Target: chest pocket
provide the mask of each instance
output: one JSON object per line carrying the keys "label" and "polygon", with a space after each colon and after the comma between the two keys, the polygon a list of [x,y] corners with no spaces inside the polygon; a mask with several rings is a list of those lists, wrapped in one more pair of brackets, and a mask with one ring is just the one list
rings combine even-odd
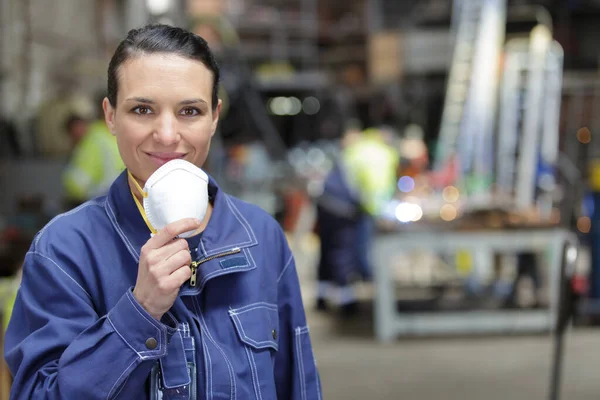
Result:
{"label": "chest pocket", "polygon": [[252,380],[256,399],[263,400],[276,398],[273,369],[275,356],[278,349],[279,326],[278,307],[274,304],[261,302],[252,304],[228,311],[238,337],[243,345],[247,360],[247,368],[243,368],[246,376]]}

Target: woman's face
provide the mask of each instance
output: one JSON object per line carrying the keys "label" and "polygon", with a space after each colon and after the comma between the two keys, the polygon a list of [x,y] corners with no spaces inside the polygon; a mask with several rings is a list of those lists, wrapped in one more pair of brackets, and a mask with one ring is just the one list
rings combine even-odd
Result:
{"label": "woman's face", "polygon": [[117,71],[119,85],[116,104],[113,109],[108,99],[104,99],[103,105],[106,121],[111,131],[116,137],[120,153],[124,163],[130,172],[142,183],[163,164],[173,159],[184,159],[200,167],[204,164],[208,154],[211,139],[216,129],[221,105],[221,100],[213,112],[212,98],[213,74],[203,63],[176,55],[166,54],[144,54],[130,59],[121,65]]}

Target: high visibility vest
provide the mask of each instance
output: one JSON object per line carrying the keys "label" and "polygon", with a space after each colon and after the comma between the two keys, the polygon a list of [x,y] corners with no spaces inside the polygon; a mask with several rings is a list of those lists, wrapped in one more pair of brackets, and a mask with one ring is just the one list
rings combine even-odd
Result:
{"label": "high visibility vest", "polygon": [[20,275],[13,278],[6,278],[1,282],[2,284],[1,296],[3,301],[0,304],[2,307],[2,319],[0,322],[4,330],[5,331],[10,319],[16,298],[18,289],[21,280]]}
{"label": "high visibility vest", "polygon": [[600,192],[600,159],[595,159],[590,162],[589,167],[589,185],[590,189],[594,192]]}
{"label": "high visibility vest", "polygon": [[341,162],[349,185],[356,193],[364,210],[372,215],[379,215],[387,203],[392,199],[397,187],[397,172],[400,161],[399,153],[391,146],[385,143],[379,132],[374,129],[369,129],[362,133],[360,138],[343,150]]}

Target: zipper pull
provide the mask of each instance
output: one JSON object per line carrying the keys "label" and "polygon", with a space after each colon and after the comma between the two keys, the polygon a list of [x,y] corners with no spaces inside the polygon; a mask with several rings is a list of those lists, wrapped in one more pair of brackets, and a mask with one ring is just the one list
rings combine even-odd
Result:
{"label": "zipper pull", "polygon": [[195,287],[196,286],[197,276],[198,262],[195,261],[191,263],[190,266],[192,273],[189,283],[189,284],[191,287]]}

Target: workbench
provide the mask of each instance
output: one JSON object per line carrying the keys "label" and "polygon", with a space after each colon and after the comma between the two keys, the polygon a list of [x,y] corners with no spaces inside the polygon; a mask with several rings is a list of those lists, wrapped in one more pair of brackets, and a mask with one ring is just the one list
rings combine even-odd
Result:
{"label": "workbench", "polygon": [[[576,235],[562,228],[548,228],[528,229],[484,229],[461,231],[430,230],[389,232],[378,234],[375,239],[371,257],[374,270],[375,298],[375,328],[377,339],[383,342],[391,341],[400,336],[419,336],[469,334],[497,334],[541,332],[550,332],[555,325],[558,312],[559,285],[564,247],[566,243],[577,243]],[[419,312],[401,313],[396,308],[395,282],[390,264],[393,256],[408,253],[416,250],[420,250],[443,254],[451,254],[459,250],[488,251],[492,253],[544,252],[545,256],[549,289],[549,307],[545,309],[521,310],[502,310]]]}

